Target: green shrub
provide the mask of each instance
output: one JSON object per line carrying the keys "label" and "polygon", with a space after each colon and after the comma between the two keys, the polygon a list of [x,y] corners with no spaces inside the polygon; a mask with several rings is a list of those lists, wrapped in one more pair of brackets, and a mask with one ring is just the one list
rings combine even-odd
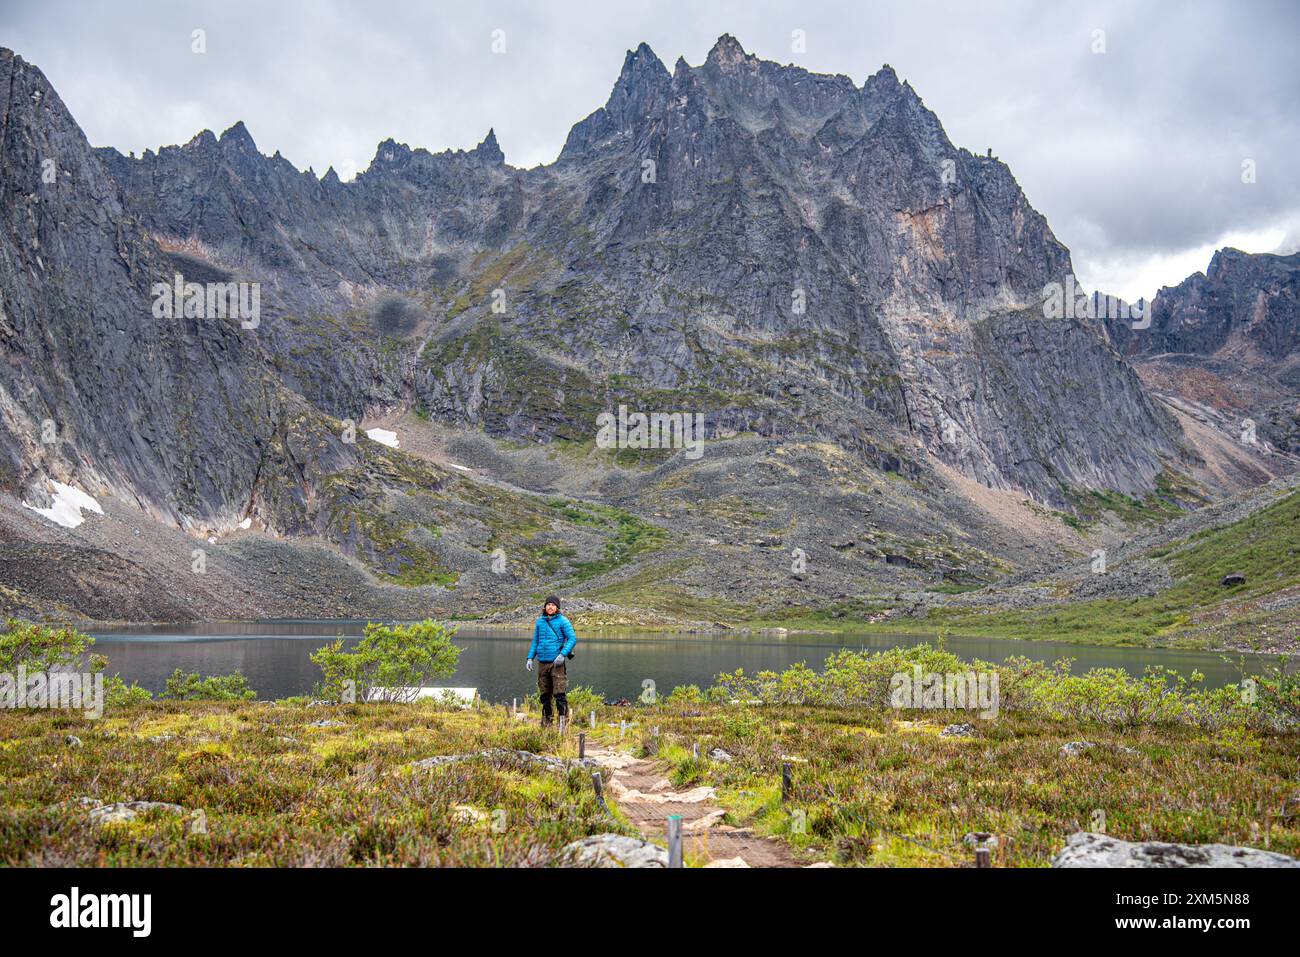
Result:
{"label": "green shrub", "polygon": [[[76,664],[94,643],[94,639],[68,626],[53,627],[9,618],[0,636],[0,671],[15,672],[22,665],[28,672],[47,671]],[[99,658],[100,669],[107,662]]]}
{"label": "green shrub", "polygon": [[673,706],[700,705],[706,700],[704,694],[697,685],[675,686],[666,699],[666,704]]}
{"label": "green shrub", "polygon": [[571,711],[576,721],[580,722],[588,717],[591,711],[600,709],[604,704],[604,696],[588,686],[577,686],[569,689],[566,696]]}
{"label": "green shrub", "polygon": [[820,675],[801,662],[781,673],[765,671],[748,676],[743,669],[718,675],[706,696],[711,701],[750,703],[889,708],[891,678],[919,666],[924,673],[957,674],[972,671],[994,673],[998,680],[998,709],[1043,715],[1062,720],[1094,722],[1127,728],[1182,724],[1213,731],[1235,728],[1293,729],[1300,720],[1300,678],[1286,671],[1285,662],[1259,678],[1257,697],[1235,686],[1212,689],[1201,688],[1205,676],[1194,672],[1189,678],[1155,665],[1138,678],[1119,668],[1095,668],[1081,675],[1071,673],[1072,659],[1061,659],[1050,666],[1021,657],[1007,659],[1001,666],[979,661],[965,662],[948,652],[925,644],[876,652],[841,650],[828,657]]}
{"label": "green shrub", "polygon": [[239,672],[224,676],[210,676],[204,677],[197,673],[185,673],[180,669],[176,669],[166,681],[164,689],[159,695],[160,699],[193,701],[206,700],[222,701],[241,700],[252,700],[256,698],[256,692],[250,688],[244,675]]}
{"label": "green shrub", "polygon": [[[94,644],[94,638],[66,625],[58,626],[45,625],[9,618],[0,634],[0,672],[15,673],[20,666],[30,674],[72,669],[96,675],[107,668],[108,658],[90,651]],[[107,709],[153,699],[148,691],[133,682],[129,685],[117,674],[104,678],[104,704]]]}
{"label": "green shrub", "polygon": [[1280,664],[1269,669],[1258,679],[1258,686],[1260,705],[1280,723],[1291,722],[1300,722],[1300,674],[1288,671],[1289,657],[1282,656]]}
{"label": "green shrub", "polygon": [[143,702],[147,702],[153,700],[153,695],[146,689],[133,682],[128,684],[117,674],[106,679],[104,683],[104,699],[105,707],[111,709],[125,707]]}
{"label": "green shrub", "polygon": [[322,695],[333,700],[346,700],[351,693],[360,702],[375,688],[417,688],[454,674],[461,650],[450,642],[455,631],[431,620],[418,623],[390,626],[372,622],[367,624],[362,638],[354,649],[345,652],[342,638],[314,652],[310,658],[323,672]]}

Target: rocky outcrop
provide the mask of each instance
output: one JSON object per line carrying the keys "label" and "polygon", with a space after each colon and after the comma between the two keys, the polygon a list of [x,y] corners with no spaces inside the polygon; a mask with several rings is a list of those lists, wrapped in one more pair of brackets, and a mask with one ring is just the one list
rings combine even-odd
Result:
{"label": "rocky outcrop", "polygon": [[560,853],[561,860],[568,866],[607,868],[666,868],[668,864],[668,855],[665,849],[642,839],[616,834],[608,833],[589,836],[573,842],[563,848]]}
{"label": "rocky outcrop", "polygon": [[1176,286],[1161,289],[1152,304],[1150,328],[1133,328],[1134,322],[1109,322],[1109,334],[1123,353],[1134,356],[1176,352],[1209,357],[1225,349],[1240,351],[1242,359],[1284,364],[1293,378],[1292,384],[1300,388],[1300,365],[1286,362],[1300,350],[1300,252],[1289,256],[1244,253],[1229,247],[1215,252],[1205,273],[1196,273]]}
{"label": "rocky outcrop", "polygon": [[163,812],[171,814],[186,814],[185,808],[172,803],[148,801],[127,801],[92,807],[89,811],[89,819],[92,824],[99,825],[134,821],[139,815],[153,812]]}
{"label": "rocky outcrop", "polygon": [[1285,855],[1259,849],[1215,844],[1194,845],[1153,842],[1129,842],[1090,832],[1077,832],[1069,836],[1066,847],[1053,858],[1052,867],[1068,868],[1193,868],[1300,867],[1300,861]]}
{"label": "rocky outcrop", "polygon": [[1294,456],[1300,453],[1300,255],[1247,254],[1229,247],[1216,251],[1205,273],[1197,273],[1178,285],[1161,289],[1152,303],[1149,329],[1128,321],[1107,321],[1107,332],[1119,350],[1139,366],[1145,379],[1153,386],[1197,407],[1209,407],[1226,417],[1222,428],[1238,440],[1244,435],[1256,448],[1276,449]]}

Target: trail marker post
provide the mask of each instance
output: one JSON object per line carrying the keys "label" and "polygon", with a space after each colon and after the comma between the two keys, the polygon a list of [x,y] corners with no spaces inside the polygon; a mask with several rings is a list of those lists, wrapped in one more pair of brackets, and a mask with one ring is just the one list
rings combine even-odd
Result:
{"label": "trail marker post", "polygon": [[683,868],[682,841],[682,815],[670,815],[667,819],[667,828],[669,863],[669,868]]}

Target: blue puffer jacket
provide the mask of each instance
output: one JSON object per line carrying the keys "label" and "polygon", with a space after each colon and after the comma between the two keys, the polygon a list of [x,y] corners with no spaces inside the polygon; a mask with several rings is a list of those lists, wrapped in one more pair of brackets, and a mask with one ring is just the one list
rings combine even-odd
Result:
{"label": "blue puffer jacket", "polygon": [[544,662],[554,661],[558,656],[571,654],[578,639],[569,620],[562,613],[548,619],[545,615],[538,617],[528,655],[529,658]]}

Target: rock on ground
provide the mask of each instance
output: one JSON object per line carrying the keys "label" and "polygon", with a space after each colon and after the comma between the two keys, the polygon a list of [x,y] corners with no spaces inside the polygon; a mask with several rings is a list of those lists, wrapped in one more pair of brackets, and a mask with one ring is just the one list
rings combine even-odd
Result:
{"label": "rock on ground", "polygon": [[100,806],[89,810],[89,820],[94,824],[122,822],[134,820],[138,815],[155,810],[163,810],[175,814],[185,814],[185,808],[172,803],[145,801],[127,801]]}
{"label": "rock on ground", "polygon": [[664,848],[640,839],[616,834],[601,834],[587,837],[571,843],[563,849],[562,854],[570,856],[574,866],[601,867],[633,867],[666,868],[668,864],[668,854]]}
{"label": "rock on ground", "polygon": [[1190,868],[1300,867],[1300,861],[1285,855],[1253,848],[1214,844],[1194,845],[1153,842],[1129,842],[1090,832],[1077,832],[1069,837],[1066,847],[1053,858],[1052,866],[1064,868]]}
{"label": "rock on ground", "polygon": [[539,754],[527,751],[501,748],[496,748],[475,752],[447,755],[437,755],[411,762],[409,766],[419,769],[423,769],[470,760],[486,760],[495,764],[526,764],[539,766],[551,770],[567,770],[573,767],[595,767],[595,762],[588,758],[571,759]]}

